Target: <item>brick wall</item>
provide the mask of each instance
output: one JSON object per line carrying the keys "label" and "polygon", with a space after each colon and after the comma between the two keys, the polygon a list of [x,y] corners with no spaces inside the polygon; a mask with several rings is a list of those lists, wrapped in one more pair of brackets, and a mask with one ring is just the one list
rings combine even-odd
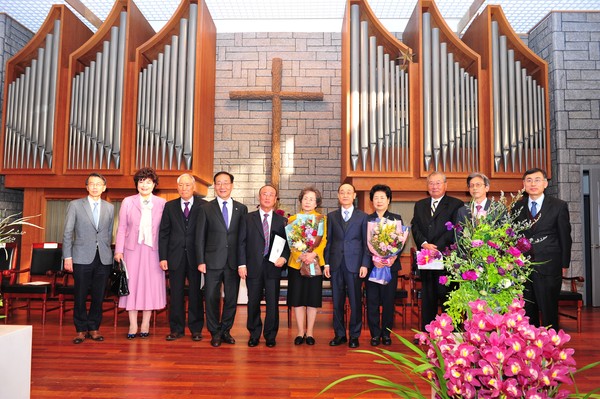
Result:
{"label": "brick wall", "polygon": [[[281,208],[290,213],[297,212],[297,196],[304,186],[313,185],[323,193],[323,211],[329,211],[337,206],[337,189],[340,180],[341,62],[341,33],[226,33],[217,35],[216,93],[215,104],[215,171],[226,170],[235,175],[234,197],[247,205],[251,211],[257,203],[257,190],[270,180],[272,103],[268,101],[229,100],[229,90],[271,90],[271,74],[272,58],[279,57],[283,62],[282,91],[324,92],[324,100],[319,102],[305,101],[283,101],[281,139],[282,164],[280,186]],[[213,193],[209,191],[209,197],[213,199]]]}
{"label": "brick wall", "polygon": [[568,202],[571,217],[573,244],[571,272],[574,275],[584,275],[583,252],[583,229],[581,217],[582,189],[582,168],[600,164],[600,12],[552,12],[530,32],[529,47],[549,63],[550,91],[551,153],[553,177],[547,192]]}
{"label": "brick wall", "polygon": [[[15,54],[33,37],[33,33],[8,15],[4,13],[0,13],[0,120],[2,116],[4,92],[4,83],[6,62]],[[7,210],[7,214],[9,214],[22,211],[23,196],[22,191],[7,189],[4,186],[4,176],[0,176],[0,211]]]}

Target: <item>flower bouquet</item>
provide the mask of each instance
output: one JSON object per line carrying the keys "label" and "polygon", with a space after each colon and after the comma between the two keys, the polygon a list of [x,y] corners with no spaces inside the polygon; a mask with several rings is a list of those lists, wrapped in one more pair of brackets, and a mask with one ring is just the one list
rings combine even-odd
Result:
{"label": "flower bouquet", "polygon": [[433,250],[423,249],[417,252],[417,265],[418,269],[423,270],[443,270],[444,268],[442,253],[437,250]]}
{"label": "flower bouquet", "polygon": [[409,227],[403,226],[401,220],[392,220],[385,218],[378,219],[368,222],[367,231],[367,245],[372,255],[372,259],[375,266],[372,270],[369,276],[369,281],[384,285],[388,284],[391,280],[391,274],[390,267],[395,261],[402,250],[409,233]]}
{"label": "flower bouquet", "polygon": [[457,225],[447,222],[447,230],[455,229],[456,243],[445,251],[443,261],[448,276],[440,276],[440,283],[446,285],[454,284],[458,287],[451,291],[446,304],[447,312],[457,326],[465,318],[469,316],[469,303],[478,299],[483,299],[498,313],[506,312],[514,299],[521,295],[532,268],[530,258],[524,255],[531,248],[531,244],[523,234],[525,230],[531,227],[532,221],[516,222],[517,212],[510,212],[512,205],[520,196],[520,192],[508,206],[506,197],[502,194],[498,201],[492,201],[487,213],[468,218]]}
{"label": "flower bouquet", "polygon": [[[285,228],[288,243],[291,249],[304,253],[311,252],[314,248],[318,247],[323,237],[324,231],[324,222],[323,217],[311,214],[297,214],[295,220],[288,224]],[[317,259],[313,262],[309,264],[302,262],[298,259],[301,263],[300,272],[302,276],[311,277],[322,275]]]}

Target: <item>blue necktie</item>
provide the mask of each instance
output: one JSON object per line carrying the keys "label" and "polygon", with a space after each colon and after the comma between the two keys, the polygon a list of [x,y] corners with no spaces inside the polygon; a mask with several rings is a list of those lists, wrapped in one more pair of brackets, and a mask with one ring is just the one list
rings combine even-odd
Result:
{"label": "blue necktie", "polygon": [[270,238],[268,220],[268,214],[265,213],[264,215],[263,224],[262,222],[264,236],[265,240],[264,239],[265,244],[263,252],[264,257],[268,254],[269,246],[269,240]]}
{"label": "blue necktie", "polygon": [[537,208],[537,204],[534,200],[531,204],[531,216],[535,218],[538,212]]}
{"label": "blue necktie", "polygon": [[349,212],[348,210],[344,210],[344,216],[343,218],[346,223],[349,219]]}
{"label": "blue necktie", "polygon": [[224,201],[223,204],[222,214],[224,219],[227,230],[229,227],[229,221],[227,205],[227,201]]}
{"label": "blue necktie", "polygon": [[99,216],[98,203],[96,202],[94,202],[93,214],[94,224],[95,222],[95,227],[98,228],[99,220]]}

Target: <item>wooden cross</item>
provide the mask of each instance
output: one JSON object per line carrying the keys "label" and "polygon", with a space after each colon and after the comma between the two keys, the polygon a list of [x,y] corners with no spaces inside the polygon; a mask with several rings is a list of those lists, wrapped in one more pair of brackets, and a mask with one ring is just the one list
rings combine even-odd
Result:
{"label": "wooden cross", "polygon": [[230,91],[229,95],[231,100],[257,100],[272,101],[272,149],[271,172],[271,184],[279,191],[280,172],[281,166],[280,144],[281,126],[281,100],[311,101],[323,101],[323,92],[317,92],[281,91],[282,75],[282,58],[274,58],[272,61],[272,91]]}

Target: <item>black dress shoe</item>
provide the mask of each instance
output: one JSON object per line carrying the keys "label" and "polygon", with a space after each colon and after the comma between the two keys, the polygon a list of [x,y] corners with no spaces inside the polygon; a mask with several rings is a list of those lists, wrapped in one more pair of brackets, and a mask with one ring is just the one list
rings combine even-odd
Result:
{"label": "black dress shoe", "polygon": [[275,339],[270,339],[266,340],[266,346],[268,347],[272,347],[276,346],[276,342]]}
{"label": "black dress shoe", "polygon": [[315,341],[314,337],[310,336],[307,336],[305,341],[306,341],[307,346],[308,345],[315,345],[316,341]]}
{"label": "black dress shoe", "polygon": [[230,334],[229,332],[224,332],[222,336],[222,340],[224,343],[231,344],[235,344],[236,341],[235,340]]}
{"label": "black dress shoe", "polygon": [[104,341],[104,337],[100,334],[98,330],[92,330],[94,331],[89,331],[87,335],[87,338],[89,338],[95,341],[100,341],[98,342]]}
{"label": "black dress shoe", "polygon": [[371,346],[379,346],[380,342],[381,342],[379,337],[375,337],[371,338],[370,342]]}
{"label": "black dress shoe", "polygon": [[248,342],[248,346],[251,347],[256,347],[259,343],[259,339],[254,338],[250,338]]}
{"label": "black dress shoe", "polygon": [[295,346],[296,345],[299,345],[303,344],[305,340],[305,336],[297,336],[294,341]]}
{"label": "black dress shoe", "polygon": [[338,346],[342,344],[347,342],[347,338],[344,336],[335,336],[329,343],[330,346]]}
{"label": "black dress shoe", "polygon": [[201,332],[193,332],[192,335],[191,339],[194,341],[201,341],[203,337]]}
{"label": "black dress shoe", "polygon": [[87,336],[87,333],[85,332],[78,332],[76,337],[72,340],[73,344],[80,344],[84,342]]}
{"label": "black dress shoe", "polygon": [[184,334],[179,332],[173,333],[173,332],[166,336],[166,341],[174,341],[183,337],[184,335]]}
{"label": "black dress shoe", "polygon": [[392,343],[392,341],[390,337],[389,336],[385,336],[383,337],[382,338],[382,344],[386,346],[390,346]]}
{"label": "black dress shoe", "polygon": [[350,338],[349,343],[349,347],[352,348],[358,348],[359,346],[359,342],[358,338]]}
{"label": "black dress shoe", "polygon": [[222,346],[221,345],[221,337],[218,335],[214,335],[216,336],[213,336],[210,343],[211,343],[211,346],[216,347]]}

